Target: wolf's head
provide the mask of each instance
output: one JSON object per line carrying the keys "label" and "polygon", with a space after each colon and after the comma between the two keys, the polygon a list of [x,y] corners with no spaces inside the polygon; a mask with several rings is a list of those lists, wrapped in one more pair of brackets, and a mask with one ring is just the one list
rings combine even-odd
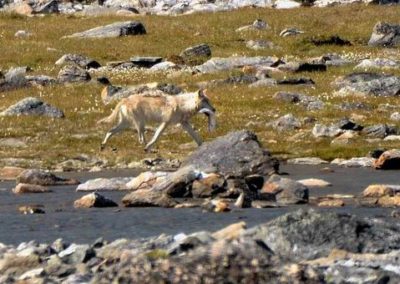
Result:
{"label": "wolf's head", "polygon": [[201,113],[205,114],[208,118],[208,127],[209,131],[213,131],[216,127],[216,116],[215,114],[216,110],[212,105],[209,98],[206,94],[206,90],[199,89],[198,93],[199,99],[198,109],[199,107],[199,113]]}

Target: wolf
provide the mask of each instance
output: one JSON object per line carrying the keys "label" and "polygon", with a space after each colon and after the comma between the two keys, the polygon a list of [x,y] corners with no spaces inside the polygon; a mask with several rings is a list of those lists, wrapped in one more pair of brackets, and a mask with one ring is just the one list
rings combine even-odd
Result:
{"label": "wolf", "polygon": [[[132,95],[127,98],[122,99],[115,107],[111,115],[98,121],[98,124],[107,123],[111,124],[117,120],[117,124],[109,130],[101,144],[100,150],[103,150],[107,142],[113,135],[126,129],[136,129],[138,134],[139,143],[145,144],[145,151],[149,151],[151,147],[155,144],[168,125],[173,124],[180,124],[185,131],[191,136],[199,147],[202,143],[202,139],[190,124],[191,117],[198,113],[204,113],[208,118],[208,127],[209,131],[213,131],[216,127],[216,110],[212,105],[205,91],[200,89],[196,92],[185,93],[177,95],[163,95],[158,92],[154,94],[150,93],[141,95]],[[149,123],[160,123],[151,140],[146,145],[145,130],[145,126]]]}

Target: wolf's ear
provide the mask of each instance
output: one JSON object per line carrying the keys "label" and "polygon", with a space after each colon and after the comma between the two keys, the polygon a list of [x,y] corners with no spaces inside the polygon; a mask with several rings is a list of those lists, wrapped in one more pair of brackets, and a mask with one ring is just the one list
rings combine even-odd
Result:
{"label": "wolf's ear", "polygon": [[198,92],[199,97],[203,98],[207,98],[207,94],[206,93],[207,89],[199,89]]}

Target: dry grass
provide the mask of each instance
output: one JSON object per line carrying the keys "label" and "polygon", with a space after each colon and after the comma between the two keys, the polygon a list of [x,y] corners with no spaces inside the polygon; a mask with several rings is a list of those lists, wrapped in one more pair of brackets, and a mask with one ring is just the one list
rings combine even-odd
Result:
{"label": "dry grass", "polygon": [[[33,68],[35,74],[57,75],[59,69],[53,63],[65,53],[84,54],[97,60],[102,64],[115,60],[125,60],[137,55],[158,56],[167,57],[178,54],[186,47],[203,42],[210,44],[214,56],[244,55],[249,56],[259,55],[298,58],[308,58],[334,52],[346,55],[351,58],[399,56],[398,49],[388,50],[366,46],[373,27],[377,21],[398,22],[400,7],[394,6],[388,7],[355,5],[328,9],[306,8],[287,10],[257,9],[245,9],[228,13],[200,14],[176,17],[140,16],[133,17],[145,24],[148,35],[111,39],[88,40],[74,39],[59,39],[63,36],[97,26],[132,19],[125,17],[110,17],[51,16],[28,18],[12,15],[0,14],[0,67],[5,71],[8,67],[27,65]],[[385,103],[396,105],[398,98],[333,98],[331,82],[337,77],[351,72],[353,66],[329,68],[325,73],[304,73],[298,75],[312,77],[316,83],[315,87],[289,87],[249,88],[245,86],[218,86],[208,90],[219,113],[219,130],[209,135],[205,129],[205,118],[199,117],[193,121],[203,137],[210,139],[233,130],[248,128],[256,132],[263,144],[275,154],[284,157],[309,156],[319,156],[327,159],[365,155],[368,150],[378,147],[398,147],[395,142],[382,142],[368,143],[361,138],[346,146],[332,146],[329,139],[316,140],[309,135],[312,124],[294,132],[277,132],[264,125],[276,117],[290,112],[299,117],[314,116],[319,121],[328,123],[354,113],[365,116],[362,124],[389,122],[390,112],[338,111],[333,105],[343,101],[365,101],[375,107]],[[26,96],[36,96],[64,110],[67,118],[59,120],[37,117],[16,117],[0,118],[0,138],[16,137],[27,141],[28,148],[14,150],[7,147],[0,147],[0,158],[16,157],[43,160],[49,166],[83,153],[88,155],[107,159],[112,163],[135,161],[146,156],[137,141],[136,134],[125,133],[112,139],[109,144],[118,148],[118,152],[106,151],[99,153],[99,145],[106,129],[97,127],[95,122],[110,112],[112,106],[105,107],[100,100],[100,85],[91,84],[23,89],[0,94],[0,111]],[[193,90],[195,82],[226,77],[228,73],[208,75],[183,75],[176,77],[168,77],[163,74],[146,74],[138,72],[110,76],[114,84],[135,84],[156,81],[176,83]],[[280,103],[273,100],[272,95],[278,91],[294,91],[318,97],[328,105],[323,111],[309,112],[300,106]],[[189,150],[179,149],[180,144],[192,141],[182,131],[172,128],[157,144],[159,155],[166,157],[184,157]],[[327,46],[314,46],[308,42],[309,37],[337,35],[351,41],[354,45],[349,47]],[[272,50],[255,51],[245,48],[245,41],[251,39],[268,39],[279,47]],[[271,26],[269,30],[240,33],[235,32],[236,28],[253,22],[257,18],[263,19]],[[297,37],[282,38],[277,35],[282,29],[294,26],[307,32]],[[13,34],[20,29],[30,31],[34,35],[27,39],[16,39]]]}

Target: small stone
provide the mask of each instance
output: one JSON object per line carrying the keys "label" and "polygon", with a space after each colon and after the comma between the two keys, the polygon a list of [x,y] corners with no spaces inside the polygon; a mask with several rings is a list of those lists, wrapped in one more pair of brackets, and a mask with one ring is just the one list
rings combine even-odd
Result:
{"label": "small stone", "polygon": [[338,126],[334,125],[328,126],[321,124],[317,123],[312,130],[312,133],[314,137],[335,137],[339,135],[343,132]]}
{"label": "small stone", "polygon": [[331,183],[321,179],[312,178],[308,178],[310,179],[306,179],[298,180],[296,181],[306,186],[307,187],[311,188],[318,187],[328,187],[333,185]]}
{"label": "small stone", "polygon": [[20,38],[27,38],[33,35],[31,34],[33,33],[28,32],[24,30],[18,30],[14,35],[15,37]]}
{"label": "small stone", "polygon": [[300,120],[296,118],[291,114],[287,114],[270,123],[268,124],[270,125],[275,129],[280,131],[284,131],[293,130],[301,128],[301,124]]}
{"label": "small stone", "polygon": [[44,102],[39,99],[32,97],[28,97],[24,99],[11,106],[2,112],[1,111],[0,116],[11,116],[30,115],[34,115],[47,116],[53,118],[64,118],[64,113],[59,109]]}
{"label": "small stone", "polygon": [[275,174],[274,174],[264,183],[263,187],[260,192],[260,198],[262,199],[271,200],[271,197],[273,197],[272,201],[277,201],[278,203],[287,205],[290,204],[297,204],[308,203],[309,193],[309,189],[301,183],[295,181],[288,178],[283,178]]}
{"label": "small stone", "polygon": [[334,199],[332,200],[326,200],[319,203],[318,202],[318,207],[343,207],[345,204],[343,200],[339,199]]}
{"label": "small stone", "polygon": [[29,214],[43,214],[46,212],[43,209],[44,206],[42,205],[22,205],[24,206],[19,206],[18,209],[19,212],[26,215]]}
{"label": "small stone", "polygon": [[77,208],[83,208],[102,207],[100,208],[107,207],[118,207],[118,204],[111,200],[97,193],[91,193],[82,197],[74,202],[74,207]]}
{"label": "small stone", "polygon": [[221,192],[225,191],[226,182],[224,177],[221,175],[213,173],[212,173],[199,180],[195,180],[192,184],[192,193],[193,197],[198,198],[203,198],[212,197],[216,195]]}
{"label": "small stone", "polygon": [[16,194],[35,193],[44,193],[51,192],[51,190],[46,187],[39,185],[31,184],[19,183],[16,187],[12,189],[12,192]]}

